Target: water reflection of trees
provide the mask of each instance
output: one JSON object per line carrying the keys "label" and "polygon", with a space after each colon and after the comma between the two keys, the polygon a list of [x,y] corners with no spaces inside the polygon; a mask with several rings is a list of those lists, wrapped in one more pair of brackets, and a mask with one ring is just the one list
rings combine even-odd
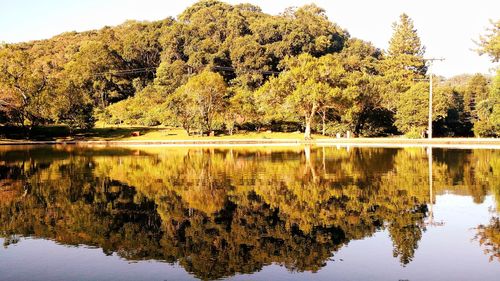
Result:
{"label": "water reflection of trees", "polygon": [[490,257],[490,262],[497,258],[500,262],[500,217],[493,217],[488,225],[480,225],[477,230],[478,231],[476,237],[480,244],[483,248],[485,253]]}
{"label": "water reflection of trees", "polygon": [[[424,221],[429,200],[426,152],[421,149],[354,149],[318,148],[306,153],[300,150],[253,150],[181,149],[126,151],[72,149],[63,148],[43,153],[35,150],[28,153],[0,152],[4,162],[0,162],[0,229],[2,236],[14,239],[19,235],[48,238],[67,245],[85,245],[101,247],[107,254],[116,253],[130,260],[155,259],[178,263],[201,279],[214,279],[238,273],[252,273],[271,263],[278,263],[297,271],[317,271],[339,249],[353,239],[361,239],[372,235],[378,230],[386,228],[393,242],[395,255],[403,265],[411,262],[425,227]],[[491,151],[460,151],[459,165],[444,151],[435,154],[433,183],[437,190],[453,187],[453,192],[472,194],[481,201],[498,178],[491,174],[500,172],[489,164],[499,156]]]}

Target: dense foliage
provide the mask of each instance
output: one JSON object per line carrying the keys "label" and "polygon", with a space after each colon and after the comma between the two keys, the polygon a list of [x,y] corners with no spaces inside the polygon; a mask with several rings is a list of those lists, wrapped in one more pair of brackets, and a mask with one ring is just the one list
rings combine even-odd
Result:
{"label": "dense foliage", "polygon": [[[249,4],[230,5],[216,0],[201,0],[176,17],[154,22],[128,21],[119,26],[79,33],[64,33],[50,39],[0,46],[0,124],[28,127],[51,124],[65,124],[74,129],[88,129],[98,122],[105,125],[137,125],[148,126],[163,125],[183,127],[191,133],[209,134],[213,131],[232,134],[234,130],[303,130],[307,139],[313,131],[333,135],[350,131],[359,136],[377,136],[402,133],[423,136],[426,131],[428,82],[422,82],[427,72],[424,56],[425,49],[410,18],[404,13],[393,26],[394,32],[387,51],[380,50],[368,42],[354,38],[327,18],[324,10],[314,5],[288,9],[278,15],[264,14],[259,7]],[[479,74],[466,79],[452,79],[436,84],[434,130],[437,136],[499,136],[499,75],[492,80]],[[491,54],[493,61],[498,61],[498,22],[494,22],[490,33],[480,38],[480,53]]]}

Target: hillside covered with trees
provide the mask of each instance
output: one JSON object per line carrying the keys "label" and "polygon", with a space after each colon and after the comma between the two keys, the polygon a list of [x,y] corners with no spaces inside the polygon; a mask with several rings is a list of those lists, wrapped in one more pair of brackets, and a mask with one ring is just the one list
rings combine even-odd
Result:
{"label": "hillside covered with trees", "polygon": [[[328,19],[323,9],[314,5],[288,9],[278,15],[265,14],[259,7],[249,4],[230,5],[216,0],[201,0],[176,17],[153,22],[128,21],[118,26],[83,32],[67,32],[49,39],[0,46],[0,124],[27,128],[50,125],[67,125],[71,130],[92,128],[97,122],[104,125],[156,126],[160,125],[182,127],[190,134],[232,133],[238,130],[304,131],[306,139],[313,132],[329,135],[350,131],[359,136],[381,136],[403,134],[413,137],[424,136],[427,125],[429,83],[425,81],[427,68],[424,58],[425,49],[410,18],[403,13],[393,27],[394,31],[388,50],[380,49],[368,42],[350,36],[347,31]],[[436,136],[473,136],[500,137],[500,70],[494,78],[478,74],[436,80],[434,99],[434,131]],[[500,21],[495,21],[489,33],[479,39],[480,51],[491,56],[493,63],[499,60]]]}

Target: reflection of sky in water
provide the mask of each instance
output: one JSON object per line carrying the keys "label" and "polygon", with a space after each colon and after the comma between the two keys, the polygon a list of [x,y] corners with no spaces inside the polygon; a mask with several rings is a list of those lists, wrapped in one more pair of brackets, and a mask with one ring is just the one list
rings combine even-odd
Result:
{"label": "reflection of sky in water", "polygon": [[[286,268],[275,265],[265,267],[262,271],[249,275],[237,275],[228,279],[233,280],[406,280],[497,280],[500,275],[500,266],[497,260],[490,262],[477,241],[473,239],[476,233],[475,228],[480,224],[487,224],[492,215],[490,209],[495,205],[493,196],[487,196],[482,204],[473,204],[472,197],[447,194],[437,196],[434,208],[435,221],[444,221],[444,226],[429,226],[423,236],[412,262],[401,268],[400,261],[392,256],[392,243],[386,231],[379,232],[362,240],[352,241],[333,256],[331,261],[316,273],[305,272],[301,273],[291,273]],[[58,245],[50,241],[35,239],[27,239],[5,249],[0,249],[0,266],[1,280],[189,280],[194,279],[180,267],[158,262],[149,261],[130,263],[116,256],[105,256],[100,249],[77,248]]]}
{"label": "reflection of sky in water", "polygon": [[158,262],[150,262],[146,261],[131,263],[115,255],[111,256],[106,256],[101,249],[78,248],[59,245],[51,241],[36,239],[21,240],[17,245],[10,245],[6,251],[3,247],[0,251],[0,280],[4,281],[13,280],[53,280],[124,280],[194,280],[180,267]]}

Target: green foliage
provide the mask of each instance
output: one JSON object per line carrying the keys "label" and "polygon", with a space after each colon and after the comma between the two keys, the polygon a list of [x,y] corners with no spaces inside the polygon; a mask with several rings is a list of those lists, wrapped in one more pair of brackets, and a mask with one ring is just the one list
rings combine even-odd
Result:
{"label": "green foliage", "polygon": [[[309,139],[312,129],[327,134],[350,131],[357,136],[382,136],[423,129],[425,96],[406,94],[419,84],[415,80],[425,78],[426,68],[423,58],[424,50],[412,20],[404,13],[393,27],[394,31],[387,53],[360,39],[350,38],[347,32],[328,19],[324,10],[314,4],[288,9],[278,15],[265,14],[259,7],[249,4],[232,5],[216,0],[201,0],[189,7],[175,19],[171,18],[152,22],[127,21],[120,25],[87,32],[67,32],[46,40],[0,45],[0,124],[27,126],[65,124],[73,128],[90,128],[96,120],[100,124],[153,126],[162,124],[182,127],[207,133],[214,129],[224,129],[229,133],[239,129],[294,131],[305,127],[305,137]],[[489,78],[480,75],[449,80],[447,87],[436,86],[437,119],[433,121],[438,136],[472,136],[472,127],[477,135],[497,136],[497,99],[492,96]],[[201,84],[195,85],[196,93],[189,93],[186,86],[191,77],[200,75],[206,71],[217,72],[229,90],[221,88],[213,108],[199,101],[208,98]],[[490,54],[494,59],[497,39],[497,22],[491,33],[481,38],[482,52]]]}
{"label": "green foliage", "polygon": [[405,14],[401,14],[399,21],[393,24],[393,34],[390,40],[387,56],[381,67],[385,79],[384,80],[387,86],[384,90],[384,103],[389,110],[397,111],[397,107],[396,103],[399,99],[399,94],[403,93],[410,89],[415,82],[415,79],[423,79],[427,69],[424,62],[423,57],[425,49],[421,44],[417,31],[414,27],[412,19]]}
{"label": "green foliage", "polygon": [[463,90],[464,105],[464,109],[465,113],[469,115],[472,122],[477,121],[478,117],[477,109],[480,103],[488,98],[489,94],[489,80],[484,76],[480,74],[476,74],[470,78],[466,86]]}
{"label": "green foliage", "polygon": [[491,21],[492,27],[488,28],[489,33],[479,37],[480,40],[478,44],[481,48],[478,50],[479,54],[488,54],[491,58],[493,62],[498,62],[500,59],[500,20],[495,21]]}
{"label": "green foliage", "polygon": [[398,110],[395,116],[395,124],[401,132],[406,133],[412,132],[414,134],[418,132],[421,136],[423,136],[427,127],[429,102],[428,97],[428,84],[423,82],[417,84],[409,89],[408,91],[400,95],[397,106]]}
{"label": "green foliage", "polygon": [[85,93],[94,100],[94,105],[104,109],[110,102],[123,99],[127,90],[122,87],[128,85],[121,83],[120,78],[114,76],[110,73],[114,70],[124,68],[124,63],[118,55],[110,49],[108,45],[98,41],[85,41],[81,43],[78,51],[65,66],[61,79],[67,80],[72,86]]}
{"label": "green foliage", "polygon": [[407,138],[412,139],[418,139],[423,137],[423,135],[422,131],[416,128],[412,128],[407,132],[406,132],[404,136]]}
{"label": "green foliage", "polygon": [[0,106],[14,122],[20,125],[34,125],[41,124],[51,117],[50,106],[46,101],[53,97],[48,89],[51,82],[49,76],[52,70],[50,64],[44,59],[38,59],[33,55],[27,52],[20,46],[7,47],[0,49],[0,87],[1,95]]}
{"label": "green foliage", "polygon": [[167,102],[167,106],[173,115],[178,117],[180,125],[190,133],[191,128],[195,127],[202,133],[210,133],[214,128],[216,118],[220,116],[226,102],[227,88],[222,76],[216,73],[205,71],[190,78],[186,84],[178,88],[174,94],[172,94]]}
{"label": "green foliage", "polygon": [[[304,118],[305,124],[305,139],[311,138],[311,128],[313,120],[321,106],[339,109],[343,108],[343,102],[340,89],[335,85],[342,77],[344,70],[338,59],[330,55],[319,58],[315,58],[308,54],[303,54],[295,58],[291,58],[286,61],[286,71],[280,74],[277,78],[273,78],[257,92],[257,99],[266,113],[272,110],[280,109],[285,112],[296,114]],[[278,108],[274,108],[277,104]]]}
{"label": "green foliage", "polygon": [[152,126],[160,124],[163,117],[159,111],[164,101],[161,94],[160,95],[161,88],[154,85],[149,85],[136,94],[135,98],[130,98],[111,105],[106,108],[99,119],[108,124],[118,124],[135,125]]}
{"label": "green foliage", "polygon": [[464,95],[462,89],[454,86],[444,84],[435,87],[434,94],[434,108],[441,111],[443,114],[433,121],[433,129],[436,136],[472,136],[472,125],[470,115],[465,110]]}
{"label": "green foliage", "polygon": [[399,22],[393,23],[393,27],[394,33],[389,43],[388,55],[392,57],[406,55],[410,56],[408,58],[412,60],[416,57],[423,57],[425,50],[425,48],[421,46],[420,40],[417,34],[417,31],[414,27],[413,21],[408,15],[403,13],[400,16]]}
{"label": "green foliage", "polygon": [[[428,126],[429,110],[429,84],[425,82],[420,82],[411,87],[408,91],[400,95],[400,98],[397,105],[399,109],[395,115],[395,124],[400,131],[406,134],[409,133],[413,136],[417,134],[423,137],[425,134]],[[443,119],[447,116],[448,112],[450,99],[449,93],[441,89],[434,92],[433,99],[433,122]]]}
{"label": "green foliage", "polygon": [[474,132],[476,136],[485,137],[500,137],[500,69],[499,69],[494,79],[490,89],[490,93],[489,97],[483,100],[476,105],[477,117],[478,121],[474,125]]}
{"label": "green foliage", "polygon": [[234,87],[229,89],[230,97],[224,111],[225,126],[231,136],[236,124],[243,127],[243,124],[251,122],[257,124],[262,121],[258,113],[253,92],[251,90],[240,87]]}

